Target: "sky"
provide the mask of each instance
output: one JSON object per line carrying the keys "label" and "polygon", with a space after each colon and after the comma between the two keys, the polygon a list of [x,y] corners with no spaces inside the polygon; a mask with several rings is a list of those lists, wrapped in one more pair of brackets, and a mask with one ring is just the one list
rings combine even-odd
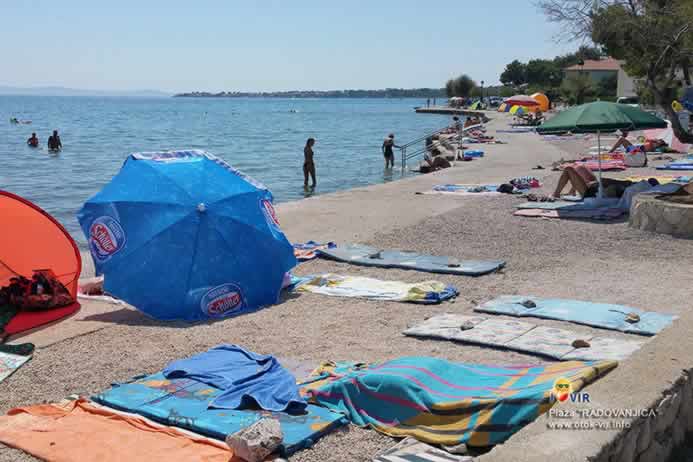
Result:
{"label": "sky", "polygon": [[556,26],[547,22],[532,0],[368,0],[265,0],[261,1],[219,0],[24,0],[11,2],[3,0],[0,9],[0,55],[2,59],[1,85],[28,87],[55,86],[94,90],[231,91],[262,91],[442,87],[448,78],[464,73],[487,85],[496,83],[506,64],[514,59],[550,58],[577,48],[578,44],[555,44]]}

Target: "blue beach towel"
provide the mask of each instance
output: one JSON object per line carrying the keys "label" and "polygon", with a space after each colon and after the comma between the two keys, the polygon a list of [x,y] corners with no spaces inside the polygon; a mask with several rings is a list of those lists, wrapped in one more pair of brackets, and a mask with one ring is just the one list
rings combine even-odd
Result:
{"label": "blue beach towel", "polygon": [[634,334],[647,335],[655,335],[672,323],[678,316],[644,311],[627,306],[562,299],[544,299],[536,297],[518,296],[502,296],[478,306],[474,310],[478,312],[509,315],[519,317],[531,317],[564,321]]}
{"label": "blue beach towel", "polygon": [[220,345],[200,354],[170,363],[162,372],[166,379],[189,379],[209,385],[222,391],[210,404],[210,408],[223,409],[235,409],[251,406],[253,401],[263,409],[276,412],[287,411],[301,412],[305,409],[306,403],[300,396],[295,378],[279,364],[276,358],[270,355],[261,355],[247,351],[237,345]]}
{"label": "blue beach towel", "polygon": [[327,258],[352,264],[377,267],[407,269],[433,273],[452,274],[471,276],[479,276],[498,271],[505,266],[505,261],[499,260],[459,260],[455,258],[446,256],[434,256],[404,251],[379,250],[375,248],[356,244],[331,249],[319,250],[319,255]]}
{"label": "blue beach towel", "polygon": [[287,456],[300,449],[310,447],[317,439],[347,422],[344,417],[325,408],[309,404],[301,414],[246,409],[242,410],[214,409],[210,408],[211,403],[222,394],[221,390],[201,382],[189,379],[167,379],[161,372],[144,377],[140,377],[129,383],[115,384],[109,389],[93,397],[94,401],[106,406],[144,416],[162,424],[182,428],[223,441],[227,436],[251,425],[260,419],[269,418],[278,419],[284,437],[278,452],[283,456]]}

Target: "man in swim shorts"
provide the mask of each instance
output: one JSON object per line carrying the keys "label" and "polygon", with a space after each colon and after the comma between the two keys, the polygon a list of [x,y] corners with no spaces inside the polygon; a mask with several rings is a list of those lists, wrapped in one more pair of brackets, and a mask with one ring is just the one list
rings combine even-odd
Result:
{"label": "man in swim shorts", "polygon": [[48,149],[52,151],[58,151],[62,149],[62,144],[57,130],[54,130],[52,135],[48,139]]}
{"label": "man in swim shorts", "polygon": [[399,148],[401,147],[394,144],[394,138],[395,138],[394,134],[389,134],[387,138],[383,141],[382,150],[385,160],[385,169],[389,168],[394,167],[394,156],[393,147]]}

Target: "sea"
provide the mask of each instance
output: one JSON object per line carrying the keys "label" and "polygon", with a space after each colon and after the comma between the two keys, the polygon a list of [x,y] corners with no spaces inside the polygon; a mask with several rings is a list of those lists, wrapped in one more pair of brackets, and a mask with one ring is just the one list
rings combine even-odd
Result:
{"label": "sea", "polygon": [[[85,241],[75,216],[83,203],[102,188],[118,172],[128,155],[135,152],[193,148],[205,150],[222,158],[241,171],[265,184],[271,191],[276,202],[299,200],[307,196],[396,180],[412,173],[402,170],[397,156],[395,169],[385,170],[381,148],[383,139],[393,132],[399,145],[420,137],[450,123],[449,116],[414,113],[414,107],[426,104],[421,99],[342,99],[320,98],[309,99],[251,98],[189,98],[0,96],[0,188],[27,198],[51,214],[63,224],[82,247]],[[303,148],[308,137],[317,139],[314,148],[318,187],[312,192],[303,189]],[[58,155],[47,152],[46,143],[53,129],[58,129],[64,149]],[[42,142],[40,149],[32,149],[25,144],[34,131]],[[11,124],[12,117],[31,124]]]}

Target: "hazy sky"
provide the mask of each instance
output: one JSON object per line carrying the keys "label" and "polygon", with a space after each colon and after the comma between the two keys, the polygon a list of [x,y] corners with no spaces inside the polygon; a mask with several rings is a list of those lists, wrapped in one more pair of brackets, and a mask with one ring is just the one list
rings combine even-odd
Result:
{"label": "hazy sky", "polygon": [[207,90],[265,90],[412,87],[441,87],[449,77],[465,72],[477,80],[495,84],[506,63],[516,58],[551,57],[578,47],[553,43],[556,26],[547,23],[531,0],[341,0],[274,0],[254,1],[216,0],[3,0],[0,9],[0,84],[19,86],[63,86],[75,88],[124,90],[157,89],[168,91]]}

